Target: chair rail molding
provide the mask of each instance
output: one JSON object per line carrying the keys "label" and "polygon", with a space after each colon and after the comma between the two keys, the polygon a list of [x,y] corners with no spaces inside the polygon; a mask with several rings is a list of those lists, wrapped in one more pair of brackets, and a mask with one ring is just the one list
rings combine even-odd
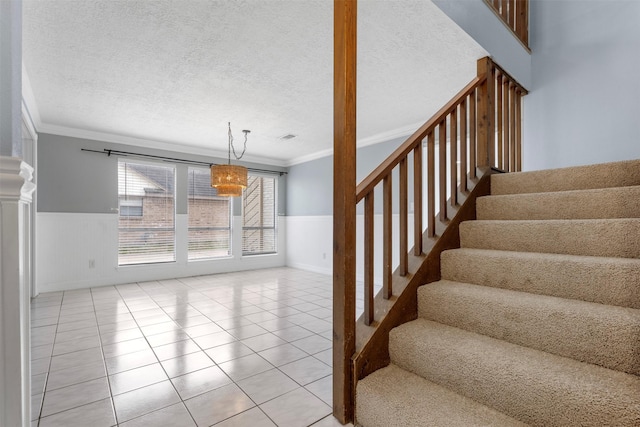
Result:
{"label": "chair rail molding", "polygon": [[32,181],[34,169],[20,158],[0,156],[0,426],[30,426],[30,315],[30,291],[25,279],[25,266],[30,253],[30,242],[27,237],[31,219],[30,208],[35,185]]}

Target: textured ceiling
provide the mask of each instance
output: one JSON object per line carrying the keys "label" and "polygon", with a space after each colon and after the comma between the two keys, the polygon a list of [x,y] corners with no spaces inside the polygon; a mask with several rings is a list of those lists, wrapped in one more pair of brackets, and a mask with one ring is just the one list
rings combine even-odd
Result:
{"label": "textured ceiling", "polygon": [[[332,116],[333,0],[227,0],[223,1],[167,0],[23,0],[23,60],[39,115],[38,131],[74,135],[95,135],[111,140],[138,138],[136,143],[147,146],[172,144],[186,151],[226,152],[226,126],[230,120],[237,141],[242,139],[241,129],[251,129],[247,153],[251,158],[286,165],[330,150],[333,142]],[[407,133],[430,116],[475,75],[475,60],[487,53],[428,0],[359,1],[358,68],[358,138],[361,144]],[[287,134],[297,135],[293,139],[281,140]]]}

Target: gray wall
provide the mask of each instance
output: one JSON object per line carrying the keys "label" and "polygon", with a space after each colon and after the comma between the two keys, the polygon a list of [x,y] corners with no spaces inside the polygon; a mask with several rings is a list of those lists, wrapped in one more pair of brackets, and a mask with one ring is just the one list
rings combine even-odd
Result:
{"label": "gray wall", "polygon": [[323,215],[332,215],[333,187],[333,156],[328,156],[290,167],[287,182],[287,206],[286,210],[288,215],[298,216]]}
{"label": "gray wall", "polygon": [[[47,134],[40,134],[38,145],[38,162],[39,184],[37,195],[38,212],[90,213],[115,213],[118,206],[117,191],[117,155],[109,156],[102,154],[81,151],[82,148],[102,151],[108,149],[215,163],[225,162],[224,159],[157,150],[112,143]],[[187,164],[176,164],[176,183],[178,188],[187,188]],[[286,179],[280,179],[278,213],[282,215],[286,213]],[[177,193],[176,214],[187,214],[187,195],[184,191]],[[247,167],[285,172],[286,168],[250,163],[242,163]],[[241,215],[241,198],[234,198],[234,215]]]}
{"label": "gray wall", "polygon": [[510,31],[486,4],[484,0],[434,0],[435,4],[489,53],[497,63],[512,75],[524,87],[529,88],[531,83],[531,61],[530,54]]}
{"label": "gray wall", "polygon": [[531,36],[533,84],[529,95],[525,98],[524,117],[524,168],[531,170],[640,158],[640,32],[640,0],[549,1],[536,0],[531,3]]}
{"label": "gray wall", "polygon": [[[328,156],[290,167],[287,179],[287,215],[297,216],[333,215],[333,156]],[[365,177],[397,148],[407,138],[400,138],[386,142],[364,147],[358,149],[356,158],[357,166],[356,173],[358,183]],[[382,200],[381,189],[377,188],[374,196],[376,213],[380,213]],[[410,163],[408,171],[409,183],[409,202],[412,202],[412,168]],[[393,185],[398,186],[397,170],[392,177]],[[398,191],[394,191],[394,209],[397,210],[397,201]],[[358,206],[361,212],[362,206]]]}

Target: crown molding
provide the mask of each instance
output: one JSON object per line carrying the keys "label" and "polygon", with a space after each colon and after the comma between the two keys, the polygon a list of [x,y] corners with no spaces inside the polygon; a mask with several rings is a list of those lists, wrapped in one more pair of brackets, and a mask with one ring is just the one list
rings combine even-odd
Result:
{"label": "crown molding", "polygon": [[22,111],[23,134],[22,137],[24,139],[30,139],[36,142],[38,137],[35,125],[29,109],[26,104],[24,98],[23,98],[21,107]]}
{"label": "crown molding", "polygon": [[411,135],[425,123],[423,122],[420,122],[394,129],[389,131],[383,132],[364,138],[357,140],[357,147],[360,148],[384,142],[403,137],[407,137]]}
{"label": "crown molding", "polygon": [[[43,133],[76,138],[108,142],[158,150],[163,150],[188,154],[226,159],[228,154],[226,151],[220,151],[168,142],[164,142],[103,132],[94,131],[42,123],[38,128],[39,133]],[[246,155],[242,158],[242,162],[261,164],[280,167],[287,167],[286,162],[282,160]]]}
{"label": "crown molding", "polygon": [[308,162],[315,160],[333,155],[333,147],[328,149],[322,150],[317,152],[306,155],[300,156],[290,160],[287,162],[286,166],[290,167],[296,165]]}
{"label": "crown molding", "polygon": [[[124,144],[139,147],[163,150],[210,157],[227,158],[227,152],[189,146],[174,143],[157,141],[114,134],[41,123],[35,126],[38,132],[62,136]],[[333,155],[333,147],[289,160],[283,159],[276,159],[245,155],[242,161],[280,167],[288,167]],[[357,140],[357,147],[361,148],[410,135],[424,123],[417,123]]]}

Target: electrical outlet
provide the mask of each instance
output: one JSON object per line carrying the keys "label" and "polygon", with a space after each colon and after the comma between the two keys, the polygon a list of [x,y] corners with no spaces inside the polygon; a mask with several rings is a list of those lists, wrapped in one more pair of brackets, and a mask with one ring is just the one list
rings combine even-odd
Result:
{"label": "electrical outlet", "polygon": [[323,260],[326,260],[326,253],[323,253],[322,256]]}
{"label": "electrical outlet", "polygon": [[89,259],[89,269],[94,269],[95,267],[95,260],[93,259]]}

